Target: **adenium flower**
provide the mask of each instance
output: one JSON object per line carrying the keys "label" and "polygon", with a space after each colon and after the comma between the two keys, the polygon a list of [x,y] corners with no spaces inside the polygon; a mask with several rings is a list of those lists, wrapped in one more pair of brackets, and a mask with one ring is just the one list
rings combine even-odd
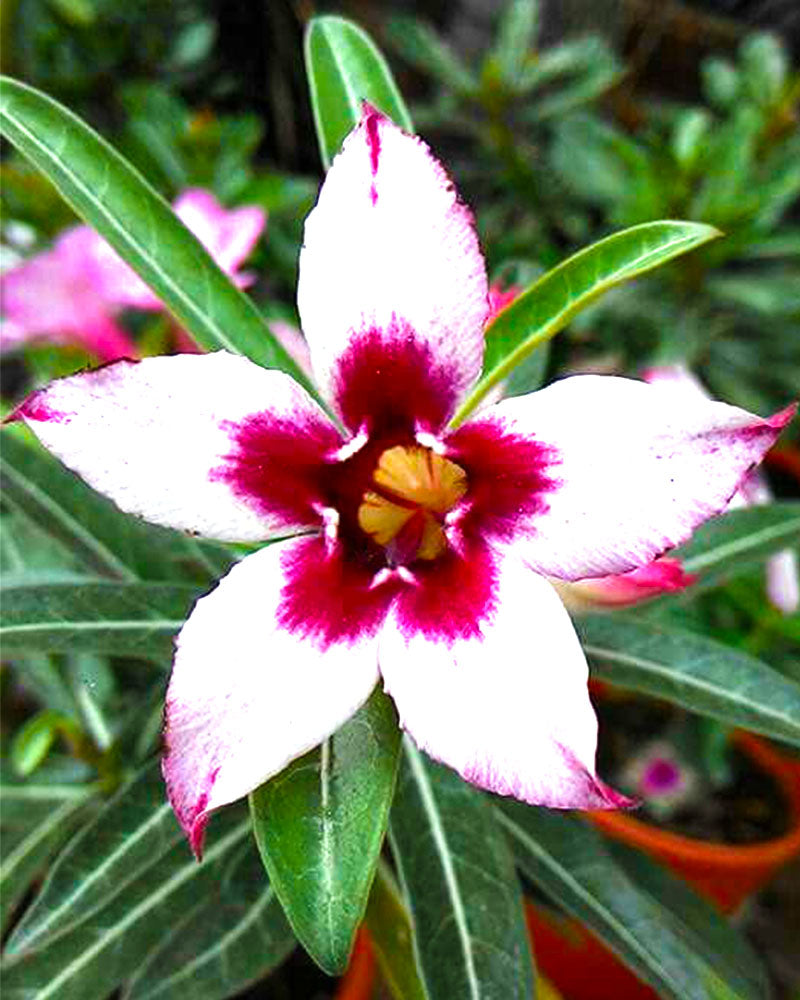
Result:
{"label": "adenium flower", "polygon": [[[137,355],[135,345],[114,317],[125,307],[152,310],[163,308],[159,300],[103,239],[87,226],[76,226],[62,233],[51,249],[38,254],[5,273],[0,280],[0,293],[3,322],[0,328],[0,350],[10,350],[37,339],[45,339],[59,344],[75,343],[104,362]],[[251,276],[238,273],[238,268],[250,253],[265,225],[265,215],[259,207],[249,206],[229,211],[223,208],[209,192],[192,188],[184,193],[174,203],[175,212],[206,248],[219,265],[242,286],[249,281]]]}
{"label": "adenium flower", "polygon": [[[785,549],[769,557],[766,564],[766,584],[767,596],[774,607],[786,614],[793,614],[800,606],[800,571],[796,549]],[[642,374],[646,381],[674,393],[676,399],[709,398],[708,394],[697,377],[683,365],[675,364],[650,368]],[[728,505],[728,509],[736,509],[772,503],[773,497],[765,478],[759,470],[754,468],[743,479]]]}
{"label": "adenium flower", "polygon": [[198,601],[179,635],[167,699],[164,772],[173,809],[199,855],[208,813],[245,795],[331,734],[363,704],[380,679],[396,705],[401,725],[419,747],[483,789],[552,807],[612,808],[628,802],[595,776],[597,723],[587,694],[587,665],[570,619],[546,576],[569,580],[622,572],[646,565],[721,507],[791,417],[791,408],[767,420],[705,398],[677,409],[650,385],[623,378],[580,376],[486,408],[458,427],[448,426],[457,405],[480,375],[488,304],[486,272],[471,215],[429,148],[368,106],[333,163],[306,224],[297,303],[317,380],[336,423],[287,375],[224,352],[123,362],[60,380],[33,394],[17,411],[49,449],[123,509],[164,525],[224,540],[259,542],[283,536],[240,561],[212,592]]}
{"label": "adenium flower", "polygon": [[697,580],[697,576],[685,571],[679,559],[664,555],[645,566],[620,574],[569,582],[553,580],[554,585],[568,609],[575,611],[608,607],[622,607],[631,606],[667,593],[678,592],[687,588]]}

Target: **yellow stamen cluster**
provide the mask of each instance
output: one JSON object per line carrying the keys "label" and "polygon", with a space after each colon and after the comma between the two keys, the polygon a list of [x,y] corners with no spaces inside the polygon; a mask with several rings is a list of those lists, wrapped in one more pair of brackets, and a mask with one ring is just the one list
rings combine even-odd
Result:
{"label": "yellow stamen cluster", "polygon": [[399,445],[388,449],[381,454],[373,475],[373,481],[376,488],[365,493],[358,511],[358,525],[379,544],[385,546],[389,545],[414,517],[422,516],[423,522],[415,558],[432,560],[443,552],[447,544],[442,523],[445,514],[452,509],[468,488],[466,474],[461,467],[427,448],[418,445],[406,446]]}

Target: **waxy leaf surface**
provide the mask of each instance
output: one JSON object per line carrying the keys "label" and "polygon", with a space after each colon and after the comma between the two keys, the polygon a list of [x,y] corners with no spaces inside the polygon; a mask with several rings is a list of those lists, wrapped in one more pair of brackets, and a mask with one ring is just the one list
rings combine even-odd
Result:
{"label": "waxy leaf surface", "polygon": [[306,754],[250,795],[255,836],[268,873],[297,937],[321,967],[331,975],[341,974],[346,967],[357,928],[363,917],[388,818],[398,764],[400,735],[392,702],[377,688],[363,707],[318,749]]}
{"label": "waxy leaf surface", "polygon": [[120,583],[76,578],[62,582],[16,585],[13,580],[2,587],[2,607],[0,611],[0,637],[6,654],[39,651],[60,652],[91,651],[151,659],[168,663],[171,658],[173,637],[182,626],[199,592],[197,587],[187,584],[143,583]]}
{"label": "waxy leaf surface", "polygon": [[51,786],[28,783],[20,784],[4,784],[0,785],[0,830],[2,834],[3,856],[0,862],[0,927],[4,930],[14,908],[53,855],[73,831],[84,814],[92,794],[91,789],[80,786]]}
{"label": "waxy leaf surface", "polygon": [[638,225],[614,234],[578,252],[541,277],[496,316],[487,329],[487,347],[481,379],[455,414],[452,423],[459,424],[471,413],[492,387],[504,379],[538,346],[564,328],[574,316],[610,288],[640,275],[715,238],[720,233],[712,227],[697,223],[665,220]]}
{"label": "waxy leaf surface", "polygon": [[[664,870],[641,886],[613,859],[600,836],[580,820],[559,812],[530,807],[509,799],[501,802],[497,811],[498,821],[507,835],[520,870],[545,893],[604,940],[624,962],[663,996],[675,1000],[762,1000],[766,995],[763,968],[747,943],[720,914]],[[654,892],[655,878],[660,877],[664,893]],[[656,866],[642,858],[648,876]]]}
{"label": "waxy leaf surface", "polygon": [[52,868],[46,884],[7,943],[5,955],[14,956],[38,951],[52,937],[62,935],[103,907],[130,883],[135,883],[153,864],[182,839],[183,835],[166,799],[159,767],[155,762],[144,767],[113,796],[91,822],[80,831]]}
{"label": "waxy leaf surface", "polygon": [[768,505],[730,511],[700,526],[693,535],[690,541],[670,554],[680,559],[686,572],[700,575],[697,586],[710,586],[729,576],[747,569],[751,564],[787,547],[798,546],[800,538],[800,502],[779,502]]}
{"label": "waxy leaf surface", "polygon": [[413,930],[410,917],[392,873],[385,861],[379,860],[365,915],[365,922],[382,977],[394,1000],[428,1000],[428,994],[418,972],[413,946]]}
{"label": "waxy leaf surface", "polygon": [[713,717],[729,725],[740,726],[800,746],[800,687],[751,655],[698,634],[647,620],[632,613],[616,613],[612,615],[594,615],[576,620],[576,626],[593,670],[600,677],[640,692],[674,702],[694,712]]}
{"label": "waxy leaf surface", "polygon": [[336,16],[320,16],[312,19],[308,27],[305,42],[305,58],[312,106],[323,165],[327,168],[339,149],[345,136],[355,127],[361,116],[361,101],[368,101],[407,131],[414,132],[411,119],[383,56],[366,33],[354,23]]}
{"label": "waxy leaf surface", "polygon": [[203,863],[198,865],[182,839],[165,853],[154,852],[149,865],[141,877],[125,879],[105,904],[45,943],[33,953],[25,951],[8,960],[4,967],[3,1000],[103,1000],[118,986],[137,972],[153,950],[158,949],[172,928],[200,899],[213,893],[228,877],[248,843],[250,823],[240,810],[230,810],[216,820]]}
{"label": "waxy leaf surface", "polygon": [[222,1000],[241,992],[251,983],[265,976],[294,949],[296,942],[273,888],[267,882],[255,844],[251,842],[242,848],[238,858],[216,890],[203,897],[166,931],[160,944],[148,957],[123,994],[124,1000]]}
{"label": "waxy leaf surface", "polygon": [[410,908],[421,975],[431,1000],[474,1000],[528,998],[534,997],[534,978],[523,912],[520,888],[505,839],[496,823],[489,800],[451,770],[429,760],[406,739],[390,826],[390,839],[405,897]]}
{"label": "waxy leaf surface", "polygon": [[122,580],[173,580],[178,576],[211,581],[224,574],[233,558],[223,546],[197,540],[152,526],[125,514],[44,451],[23,441],[16,433],[4,433],[0,461],[3,496],[18,512],[77,555],[87,568],[101,575]]}

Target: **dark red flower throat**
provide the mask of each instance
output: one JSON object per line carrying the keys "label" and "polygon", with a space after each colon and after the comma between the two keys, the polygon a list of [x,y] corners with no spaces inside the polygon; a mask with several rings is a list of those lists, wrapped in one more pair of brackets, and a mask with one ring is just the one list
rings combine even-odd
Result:
{"label": "dark red flower throat", "polygon": [[519,521],[545,508],[544,494],[555,485],[545,472],[554,459],[549,447],[507,431],[497,419],[481,418],[436,441],[456,406],[455,380],[409,329],[396,325],[385,335],[374,329],[355,341],[340,361],[334,385],[337,408],[354,439],[349,446],[322,416],[293,421],[261,412],[230,428],[233,449],[215,474],[256,510],[291,525],[320,523],[323,533],[287,546],[284,563],[287,576],[281,621],[287,628],[314,636],[326,644],[376,630],[393,601],[405,629],[433,631],[447,638],[474,633],[492,607],[496,575],[490,539],[510,540]]}

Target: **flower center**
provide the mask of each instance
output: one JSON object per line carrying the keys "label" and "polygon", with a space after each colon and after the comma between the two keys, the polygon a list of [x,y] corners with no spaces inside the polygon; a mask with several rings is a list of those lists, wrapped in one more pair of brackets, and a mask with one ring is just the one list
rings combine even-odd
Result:
{"label": "flower center", "polygon": [[433,560],[448,547],[443,526],[444,517],[467,491],[467,475],[461,467],[427,448],[417,445],[407,446],[397,445],[386,450],[380,455],[372,477],[373,488],[365,492],[358,510],[358,523],[362,530],[376,542],[386,548],[391,561],[402,564],[416,559]]}

